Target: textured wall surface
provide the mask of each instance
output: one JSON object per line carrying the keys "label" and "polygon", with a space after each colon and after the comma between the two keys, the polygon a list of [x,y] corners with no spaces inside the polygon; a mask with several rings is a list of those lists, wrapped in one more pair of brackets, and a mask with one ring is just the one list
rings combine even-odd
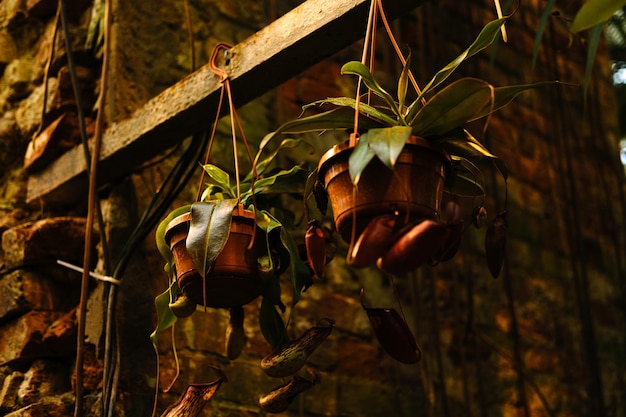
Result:
{"label": "textured wall surface", "polygon": [[[508,188],[496,173],[487,173],[489,221],[503,208],[507,197],[509,235],[503,273],[494,281],[484,262],[484,229],[467,228],[458,254],[452,261],[392,279],[373,268],[355,270],[345,266],[346,245],[338,244],[336,257],[326,268],[326,277],[308,290],[290,314],[289,333],[294,339],[325,316],[337,322],[331,336],[310,358],[308,365],[318,373],[318,384],[297,398],[284,416],[626,416],[625,287],[623,280],[626,272],[624,172],[618,158],[617,114],[606,47],[601,44],[585,102],[580,86],[584,78],[587,34],[571,37],[566,26],[579,5],[559,1],[547,22],[535,69],[530,61],[544,1],[525,1],[507,25],[509,43],[500,42],[462,65],[458,74],[486,79],[496,86],[557,79],[565,84],[525,93],[489,120],[470,125],[472,133],[509,166]],[[62,151],[79,143],[76,107],[60,32],[50,60],[57,1],[1,0],[0,5],[0,278],[0,414],[14,417],[39,415],[66,416],[73,412],[74,361],[76,357],[76,310],[79,300],[80,274],[57,266],[56,259],[82,264],[85,208],[81,204],[70,210],[24,204],[27,173],[51,162]],[[202,413],[208,416],[264,416],[257,399],[285,381],[267,377],[258,364],[270,351],[258,327],[259,301],[245,306],[246,343],[241,357],[229,361],[224,348],[228,315],[224,309],[199,310],[159,337],[159,387],[172,389],[157,396],[158,413],[174,402],[189,384],[214,380],[213,366],[221,368],[229,378]],[[111,82],[105,103],[108,121],[119,120],[191,71],[192,61],[183,2],[114,2],[116,13],[112,35]],[[129,262],[115,305],[121,361],[116,415],[149,416],[152,410],[157,358],[148,339],[157,321],[152,299],[167,288],[167,278],[151,232]],[[470,43],[484,23],[494,18],[493,2],[457,2],[449,0],[428,3],[393,24],[400,44],[412,48],[412,67],[421,86]],[[273,92],[243,107],[240,114],[248,137],[254,144],[280,123],[298,115],[303,104],[330,96],[352,94],[355,80],[338,75],[342,62],[361,59],[358,43],[288,81]],[[217,42],[237,43],[298,3],[274,0],[269,2],[201,0],[190,2],[196,66],[203,65]],[[139,170],[128,181],[101,189],[106,233],[114,259],[181,150],[162,150],[167,157]],[[88,133],[92,135],[101,60],[98,42],[87,43],[92,7],[88,1],[69,0],[70,33]],[[387,356],[376,339],[358,297],[364,287],[366,306],[402,309],[424,353],[420,363],[406,366]],[[101,415],[102,367],[106,351],[103,325],[108,287],[93,281],[88,307],[85,364],[86,415]],[[383,33],[378,39],[377,70],[390,90],[401,67]],[[284,161],[314,167],[319,156],[337,137],[307,137],[317,150],[283,155]],[[221,124],[215,152],[229,169],[229,129]],[[176,203],[193,200],[198,180],[194,178]],[[104,271],[101,244],[94,238],[93,247],[101,257],[92,267]],[[481,201],[461,198],[466,215]],[[288,278],[281,281],[284,295],[291,291]],[[181,371],[174,383],[177,359]]]}

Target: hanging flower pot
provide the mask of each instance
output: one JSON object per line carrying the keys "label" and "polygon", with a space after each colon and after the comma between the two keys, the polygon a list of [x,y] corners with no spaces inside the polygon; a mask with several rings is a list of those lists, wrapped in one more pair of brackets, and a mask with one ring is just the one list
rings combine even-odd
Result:
{"label": "hanging flower pot", "polygon": [[[228,308],[231,317],[230,328],[227,332],[226,355],[234,360],[242,350],[244,343],[242,307],[260,296],[259,325],[265,338],[274,350],[288,338],[280,311],[284,313],[286,308],[281,298],[281,277],[289,271],[293,293],[291,299],[294,306],[303,291],[313,284],[313,273],[300,257],[298,245],[291,235],[292,220],[289,206],[284,203],[290,199],[300,199],[308,176],[305,169],[297,165],[285,170],[277,165],[276,157],[281,150],[297,147],[301,140],[286,140],[269,153],[260,148],[255,157],[251,152],[232,99],[228,73],[216,66],[216,60],[220,52],[231,49],[227,44],[218,44],[213,51],[209,64],[210,69],[222,80],[222,93],[208,142],[196,198],[192,204],[174,208],[158,225],[155,235],[157,247],[166,262],[164,268],[169,278],[169,288],[155,299],[158,321],[153,337],[154,342],[159,333],[173,324],[177,318],[188,317],[196,311],[197,305],[215,308]],[[227,171],[210,162],[218,121],[222,113],[221,106],[226,97],[228,101],[232,138],[233,170]],[[250,171],[246,173],[240,171],[237,130],[248,158]]]}
{"label": "hanging flower pot", "polygon": [[[198,271],[188,250],[187,243],[191,220],[191,213],[182,214],[171,221],[166,229],[165,238],[169,245],[173,255],[176,267],[176,278],[179,286],[185,295],[192,301],[199,305],[220,308],[227,308],[245,305],[261,295],[263,283],[258,274],[258,259],[261,255],[262,241],[257,235],[261,234],[260,230],[255,231],[254,213],[238,205],[233,212],[229,234],[222,250],[205,272],[205,277]],[[254,238],[254,245],[250,244]]]}
{"label": "hanging flower pot", "polygon": [[355,148],[347,143],[336,145],[324,154],[319,162],[318,177],[326,189],[333,211],[335,226],[341,237],[347,242],[351,242],[353,225],[357,237],[375,217],[388,214],[396,215],[406,223],[424,219],[438,220],[447,172],[450,168],[450,158],[444,151],[431,145],[423,138],[412,136],[407,141],[397,159],[393,170],[388,169],[378,158],[373,158],[361,174],[358,186],[354,185],[349,172],[349,158]]}
{"label": "hanging flower pot", "polygon": [[[353,267],[365,267],[383,256],[398,240],[411,231],[398,251],[403,258],[429,242],[419,230],[441,230],[439,237],[440,244],[429,257],[428,263],[433,264],[451,259],[456,252],[464,229],[461,221],[442,227],[428,223],[420,226],[421,221],[438,221],[444,185],[449,194],[483,200],[487,196],[483,172],[497,169],[506,183],[508,170],[504,162],[491,152],[465,128],[466,124],[488,117],[495,111],[507,105],[522,92],[555,83],[550,82],[497,87],[482,79],[466,77],[447,83],[450,76],[464,61],[490,46],[509,17],[503,17],[487,23],[472,43],[453,60],[441,69],[421,88],[411,73],[410,54],[404,57],[390,29],[381,2],[371,2],[361,61],[350,61],[342,66],[341,73],[358,77],[355,97],[328,97],[303,106],[304,110],[323,107],[323,111],[290,120],[264,138],[261,149],[280,135],[332,131],[352,132],[349,143],[334,146],[321,157],[317,172],[312,172],[305,196],[306,208],[313,213],[306,220],[326,217],[327,199],[332,207],[335,226],[342,239],[351,244],[346,262]],[[402,71],[391,93],[373,75],[376,39],[376,25],[381,19],[402,64]],[[315,204],[308,204],[310,196],[314,196]],[[408,92],[411,84],[414,92]]]}

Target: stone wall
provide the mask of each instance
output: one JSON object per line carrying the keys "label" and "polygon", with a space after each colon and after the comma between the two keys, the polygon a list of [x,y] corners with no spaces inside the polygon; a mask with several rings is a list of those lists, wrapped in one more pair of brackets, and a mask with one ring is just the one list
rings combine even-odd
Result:
{"label": "stone wall", "polygon": [[[488,121],[471,126],[472,133],[505,161],[510,170],[507,189],[496,174],[487,179],[490,197],[485,203],[491,219],[503,206],[508,195],[509,235],[504,271],[498,280],[491,279],[484,261],[484,229],[467,228],[459,254],[450,262],[391,280],[374,269],[352,270],[344,264],[346,246],[339,244],[336,257],[326,268],[326,277],[308,290],[291,314],[289,335],[296,338],[324,316],[336,321],[332,335],[308,360],[319,376],[316,386],[298,397],[284,415],[397,416],[625,416],[624,353],[624,177],[618,158],[618,126],[606,48],[601,46],[585,102],[580,88],[568,85],[553,86],[523,95]],[[56,1],[4,0],[0,2],[0,198],[2,245],[0,296],[0,414],[14,416],[71,415],[74,403],[73,382],[80,275],[56,265],[56,259],[82,264],[85,200],[72,209],[24,204],[26,175],[79,141],[74,103],[61,34],[49,69],[47,113],[41,118],[44,82],[53,32]],[[167,393],[160,392],[156,406],[159,414],[190,385],[215,379],[211,366],[220,367],[229,378],[203,412],[208,416],[262,416],[257,400],[282,382],[263,374],[258,363],[270,350],[258,329],[258,301],[245,306],[246,343],[241,357],[228,361],[224,349],[228,312],[210,308],[178,321],[173,332],[163,332],[159,340],[160,388],[168,387],[175,379],[177,358],[181,372]],[[119,120],[192,70],[183,3],[118,2],[111,64],[114,82],[107,94],[107,121]],[[577,5],[559,1],[546,27],[536,68],[530,66],[533,43],[544,1],[524,2],[507,26],[509,39],[464,64],[459,73],[482,78],[499,85],[555,79],[579,85],[584,77],[586,45],[585,36],[570,38],[565,23],[577,10]],[[156,377],[156,357],[148,338],[156,322],[152,299],[167,287],[167,279],[151,233],[133,257],[123,279],[116,305],[121,369],[116,415],[150,416]],[[411,47],[414,73],[421,84],[466,47],[482,25],[494,17],[493,2],[429,2],[393,25],[403,44]],[[342,62],[361,58],[358,43],[321,63],[240,110],[247,135],[254,143],[279,123],[298,115],[300,105],[329,96],[349,94],[354,80],[338,75]],[[216,41],[237,43],[294,5],[287,1],[257,2],[191,1],[197,66],[205,63]],[[135,223],[180,151],[100,193],[110,251],[117,257]],[[368,307],[402,308],[424,354],[419,364],[406,366],[388,357],[374,337],[358,297],[362,287]],[[107,285],[93,281],[88,311],[85,362],[86,415],[101,415],[102,365],[105,353],[103,331]],[[70,1],[71,34],[89,132],[99,85],[100,45],[85,46],[92,9],[87,1]],[[379,39],[377,72],[394,75],[400,67],[383,35]],[[316,154],[285,154],[285,161],[305,161],[312,168],[324,147],[338,138],[310,138],[318,144]],[[218,138],[218,149],[227,161],[228,128]],[[178,202],[193,200],[197,182],[194,178]],[[37,148],[45,127],[54,139]],[[92,267],[104,272],[102,258]],[[23,162],[30,145],[32,158]],[[463,199],[469,209],[477,202]]]}

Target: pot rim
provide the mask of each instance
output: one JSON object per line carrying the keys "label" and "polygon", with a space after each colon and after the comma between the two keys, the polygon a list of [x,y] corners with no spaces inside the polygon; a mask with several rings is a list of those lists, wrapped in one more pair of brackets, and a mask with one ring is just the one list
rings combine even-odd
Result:
{"label": "pot rim", "polygon": [[[165,237],[166,243],[168,240],[168,236],[172,231],[176,227],[186,223],[190,222],[191,211],[188,211],[177,216],[172,219],[168,224],[165,230]],[[232,215],[233,219],[237,218],[241,218],[245,220],[252,220],[256,225],[256,217],[255,212],[251,210],[245,209],[243,205],[239,203],[233,210],[233,214]]]}
{"label": "pot rim", "polygon": [[[324,153],[320,158],[318,165],[318,174],[321,176],[325,165],[331,161],[334,157],[345,151],[351,151],[356,147],[350,145],[349,141],[343,142],[333,146]],[[413,135],[406,140],[405,145],[413,145],[417,147],[421,147],[441,155],[444,160],[449,164],[451,163],[451,157],[445,150],[432,144],[425,138]]]}

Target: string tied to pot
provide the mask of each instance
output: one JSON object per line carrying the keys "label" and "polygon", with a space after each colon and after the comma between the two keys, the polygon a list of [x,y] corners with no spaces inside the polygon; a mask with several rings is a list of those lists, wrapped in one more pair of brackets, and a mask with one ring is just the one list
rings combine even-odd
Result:
{"label": "string tied to pot", "polygon": [[[251,187],[252,193],[252,210],[256,213],[254,198],[254,183],[258,176],[255,163],[244,131],[233,101],[230,80],[230,74],[218,65],[218,58],[223,51],[225,64],[229,66],[232,46],[226,43],[220,42],[213,49],[209,62],[209,67],[213,73],[217,75],[220,79],[221,87],[217,110],[204,162],[205,165],[209,163],[211,153],[224,100],[224,95],[226,95],[228,100],[228,110],[230,121],[236,186],[237,202],[238,211],[241,206],[241,186],[240,171],[238,153],[237,133],[238,131],[249,161],[251,165],[252,175]],[[202,186],[206,173],[203,169],[201,176],[196,197],[196,201],[200,201],[202,190]],[[250,242],[248,249],[252,247],[254,240],[254,235]],[[256,233],[256,226],[254,230]]]}
{"label": "string tied to pot", "polygon": [[[238,131],[245,149],[252,168],[253,179],[257,178],[256,168],[253,157],[240,120],[233,102],[232,93],[230,82],[230,74],[226,71],[218,66],[217,62],[220,54],[223,50],[226,65],[230,64],[230,57],[232,46],[223,42],[217,44],[213,50],[209,62],[209,67],[213,73],[219,76],[221,84],[221,89],[216,116],[212,131],[204,163],[207,164],[209,160],[217,128],[217,123],[221,114],[221,109],[225,92],[228,99],[233,151],[237,197],[238,203],[241,203],[241,194],[240,173],[238,157],[237,130]],[[203,171],[199,186],[196,200],[199,200],[201,194],[202,184],[205,174]],[[254,188],[254,182],[253,180],[250,187]]]}

